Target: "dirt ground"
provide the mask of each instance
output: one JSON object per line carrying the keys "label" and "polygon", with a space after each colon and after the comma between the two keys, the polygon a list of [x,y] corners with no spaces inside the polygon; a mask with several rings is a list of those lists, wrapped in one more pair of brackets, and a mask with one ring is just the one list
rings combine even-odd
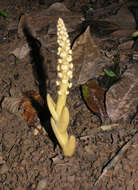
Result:
{"label": "dirt ground", "polygon": [[[37,135],[34,134],[36,125],[32,127],[28,126],[27,122],[17,114],[11,113],[8,110],[1,108],[0,117],[0,190],[138,190],[138,119],[137,115],[130,123],[120,122],[109,130],[102,130],[99,118],[88,109],[82,98],[79,85],[71,89],[67,100],[67,104],[70,114],[69,134],[75,135],[77,142],[75,153],[72,157],[64,157],[61,150],[54,137],[50,129],[48,112],[44,108],[42,116],[42,124],[45,130],[40,130]],[[21,100],[22,93],[32,90],[45,95],[46,90],[50,93],[53,98],[56,98],[55,81],[56,74],[55,65],[52,65],[52,58],[50,52],[54,51],[57,47],[50,44],[50,37],[48,43],[46,38],[42,39],[45,34],[45,30],[41,30],[39,38],[42,43],[42,57],[40,51],[39,44],[35,53],[33,51],[22,58],[17,58],[10,54],[19,46],[23,46],[25,39],[18,34],[18,23],[21,15],[28,13],[33,15],[45,12],[46,9],[56,1],[52,0],[48,1],[26,0],[27,1],[15,0],[5,0],[0,2],[0,10],[5,10],[9,18],[0,17],[0,104],[5,97],[15,97]],[[68,9],[78,14],[84,14],[82,13],[90,1],[67,1],[62,1]],[[47,68],[47,74],[40,77],[40,81],[35,75],[35,70],[32,55],[40,52],[38,61],[42,61]],[[97,3],[97,7],[106,5],[101,0],[101,4]],[[48,49],[44,44],[49,43]],[[76,34],[72,33],[72,40]],[[46,81],[47,75],[50,84]],[[37,60],[37,55],[33,57]],[[115,3],[120,1],[111,1]],[[46,84],[47,89],[44,88]],[[116,162],[114,158],[118,160]]]}

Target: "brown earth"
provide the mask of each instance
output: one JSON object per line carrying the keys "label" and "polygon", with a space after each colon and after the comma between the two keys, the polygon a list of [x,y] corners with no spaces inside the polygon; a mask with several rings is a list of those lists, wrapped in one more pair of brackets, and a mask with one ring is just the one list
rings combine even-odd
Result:
{"label": "brown earth", "polygon": [[[109,130],[104,131],[100,128],[101,124],[99,118],[90,111],[85,104],[82,99],[79,85],[71,90],[67,100],[67,105],[70,111],[70,117],[69,134],[75,135],[77,139],[77,144],[75,153],[72,158],[64,157],[59,146],[54,144],[56,144],[55,140],[51,134],[49,122],[49,116],[45,110],[43,114],[43,126],[46,128],[45,133],[42,129],[36,136],[34,133],[34,127],[29,127],[22,117],[8,112],[4,109],[1,109],[0,118],[0,190],[88,190],[138,190],[138,124],[137,117],[130,123],[120,123]],[[48,8],[54,1],[31,1],[23,1],[19,0],[11,1],[6,0],[0,2],[0,10],[5,10],[8,15],[8,21],[1,16],[0,19],[0,102],[5,97],[16,97],[20,98],[22,93],[31,90],[40,91],[40,81],[36,77],[34,71],[33,63],[31,64],[32,58],[30,54],[19,60],[13,56],[9,56],[9,52],[13,51],[19,44],[23,42],[17,34],[19,17],[26,12],[30,13],[38,13]],[[48,64],[48,72],[50,69],[50,74],[48,73],[50,84],[47,89],[50,93],[52,97],[56,98],[55,83],[55,70],[51,63],[51,54],[48,55],[45,47],[42,47],[44,65]],[[90,1],[69,1],[65,0],[64,2],[67,8],[81,15],[81,7],[88,4]],[[119,155],[121,155],[116,163],[111,166],[104,176],[101,172],[105,172],[104,168],[109,166],[113,158]],[[101,7],[105,4],[101,1]],[[42,85],[46,84],[44,80]],[[100,6],[100,2],[96,6]],[[113,3],[119,1],[112,1]],[[40,34],[43,35],[44,31]],[[124,152],[124,146],[126,149]],[[120,151],[123,151],[122,155]]]}

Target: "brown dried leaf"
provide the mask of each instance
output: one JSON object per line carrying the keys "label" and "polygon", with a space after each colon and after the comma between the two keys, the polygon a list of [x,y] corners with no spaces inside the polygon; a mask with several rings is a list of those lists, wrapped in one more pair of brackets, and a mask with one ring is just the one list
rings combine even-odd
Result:
{"label": "brown dried leaf", "polygon": [[[98,81],[92,80],[89,81],[84,85],[83,84],[82,89],[84,97],[84,98],[87,104],[90,109],[101,117],[102,122],[104,122],[107,117],[107,114],[105,110],[104,101],[105,90],[101,88],[97,82]],[[84,90],[83,88],[85,86]]]}
{"label": "brown dried leaf", "polygon": [[[44,108],[43,107],[43,101],[41,96],[36,92],[32,90],[33,91],[29,90],[31,91],[24,92],[22,95],[22,97],[5,97],[3,101],[2,102],[2,109],[3,109],[19,117],[24,119],[24,120],[28,122],[26,123],[30,126],[37,126],[40,122],[38,116],[38,112],[41,110],[36,109],[36,107],[40,109]],[[35,108],[33,104],[37,105],[35,106]]]}
{"label": "brown dried leaf", "polygon": [[112,86],[109,90],[106,95],[106,108],[108,115],[112,120],[113,121],[117,121],[121,119],[125,120],[129,119],[129,116],[131,116],[136,113],[136,111],[138,104],[138,64],[134,64],[136,65],[130,65],[126,72],[123,75],[121,80],[116,84]]}
{"label": "brown dried leaf", "polygon": [[27,43],[25,43],[23,44],[18,42],[18,46],[17,44],[18,47],[17,47],[12,51],[8,54],[12,54],[15,55],[18,59],[22,59],[28,54],[30,50]]}
{"label": "brown dried leaf", "polygon": [[35,108],[33,107],[32,102],[31,100],[36,101],[36,103],[42,106],[43,105],[43,101],[41,95],[34,91],[28,91],[24,93],[23,92],[23,97],[21,101],[22,115],[25,121],[27,121],[28,125],[31,126],[35,126],[36,124],[36,120],[38,120],[37,112]]}
{"label": "brown dried leaf", "polygon": [[109,35],[110,34],[115,31],[119,29],[118,25],[112,23],[107,21],[97,20],[92,20],[90,23],[90,27],[92,28],[93,34],[97,37],[103,38],[104,37],[108,37]]}
{"label": "brown dried leaf", "polygon": [[130,11],[126,5],[125,5],[121,7],[115,15],[107,17],[104,19],[101,20],[103,21],[107,21],[118,26],[118,30],[115,31],[108,35],[108,38],[112,39],[116,39],[120,38],[124,39],[126,38],[130,38],[132,34],[135,30],[136,26],[136,22],[134,16],[131,11]]}
{"label": "brown dried leaf", "polygon": [[[57,31],[57,21],[59,17],[62,17],[63,18],[65,23],[68,30],[68,32],[75,33],[75,32],[78,28],[78,25],[80,25],[82,21],[82,16],[80,13],[76,13],[72,12],[68,9],[65,7],[64,3],[55,2],[57,3],[53,3],[48,9],[44,9],[41,11],[36,12],[36,11],[30,13],[32,14],[26,14],[22,16],[18,25],[18,36],[20,37],[24,37],[23,30],[24,25],[27,25],[33,36],[41,40],[42,44],[45,45],[49,42],[50,38],[54,36],[55,38]],[[51,36],[48,38],[47,34]],[[56,37],[55,40],[56,42]],[[73,19],[73,23],[72,21]],[[42,36],[41,34],[42,32]]]}
{"label": "brown dried leaf", "polygon": [[120,8],[116,15],[111,16],[103,20],[105,20],[115,24],[119,25],[121,29],[132,29],[136,28],[136,22],[134,17],[132,13],[127,7],[128,6],[122,6],[122,8]]}
{"label": "brown dried leaf", "polygon": [[2,109],[3,109],[15,115],[20,116],[21,116],[21,109],[20,108],[21,98],[11,97],[5,97],[3,101],[2,102],[2,106],[1,104]]}
{"label": "brown dried leaf", "polygon": [[[112,38],[114,39],[118,38],[116,39],[121,38],[130,38],[132,34],[135,30],[136,29],[122,29],[118,30],[110,34],[109,36],[112,40]],[[127,47],[127,46],[126,45],[126,47]]]}
{"label": "brown dried leaf", "polygon": [[110,63],[109,62],[109,61],[103,57],[102,56],[100,53],[100,49],[99,48],[95,43],[90,33],[90,28],[88,27],[84,33],[80,36],[78,37],[74,43],[72,48],[73,54],[73,63],[75,68],[73,81],[74,85],[75,86],[86,83],[89,80],[98,76],[102,73],[103,73],[103,68]]}

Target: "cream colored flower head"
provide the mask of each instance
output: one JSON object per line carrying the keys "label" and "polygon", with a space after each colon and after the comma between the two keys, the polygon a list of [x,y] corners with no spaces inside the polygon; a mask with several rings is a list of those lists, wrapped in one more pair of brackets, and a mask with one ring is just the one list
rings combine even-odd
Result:
{"label": "cream colored flower head", "polygon": [[66,94],[70,93],[66,90],[72,86],[72,83],[69,82],[70,79],[72,79],[72,72],[73,68],[72,59],[72,51],[70,47],[70,42],[68,34],[64,23],[62,19],[60,18],[58,19],[57,32],[57,41],[59,45],[58,52],[58,56],[59,56],[57,69],[58,73],[59,80],[55,83],[58,85],[59,85],[59,89],[58,93],[61,95],[65,93]]}

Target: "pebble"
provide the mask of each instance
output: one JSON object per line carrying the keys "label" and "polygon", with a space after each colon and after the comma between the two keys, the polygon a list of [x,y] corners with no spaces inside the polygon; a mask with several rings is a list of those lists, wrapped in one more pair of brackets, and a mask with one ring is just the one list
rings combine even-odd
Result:
{"label": "pebble", "polygon": [[5,164],[3,164],[0,168],[0,174],[2,174],[6,173],[9,169],[7,165]]}
{"label": "pebble", "polygon": [[3,158],[0,154],[0,165],[5,163],[5,159],[4,161]]}
{"label": "pebble", "polygon": [[38,129],[34,129],[34,132],[33,132],[36,137],[39,133]]}
{"label": "pebble", "polygon": [[40,180],[37,186],[37,189],[35,190],[44,190],[46,188],[47,182],[47,178],[42,178],[44,179]]}

